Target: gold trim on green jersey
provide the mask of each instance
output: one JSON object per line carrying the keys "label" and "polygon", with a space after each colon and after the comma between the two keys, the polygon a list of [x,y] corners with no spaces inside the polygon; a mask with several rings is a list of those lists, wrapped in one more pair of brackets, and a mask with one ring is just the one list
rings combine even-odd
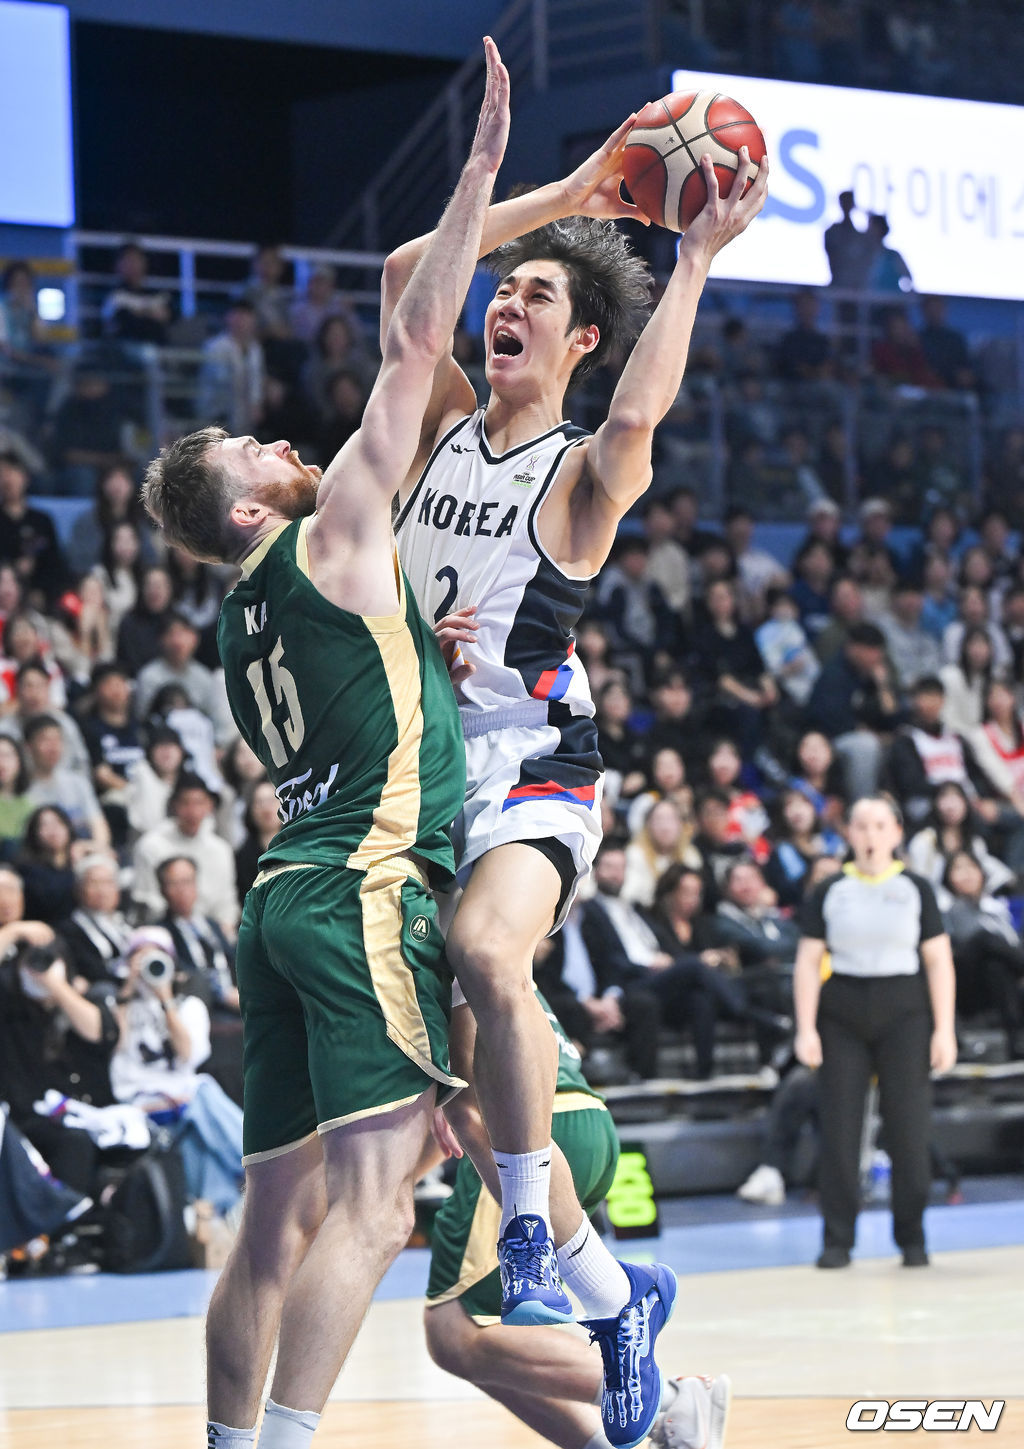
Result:
{"label": "gold trim on green jersey", "polygon": [[285,528],[289,526],[288,521],[280,525],[264,538],[239,564],[243,576],[250,576],[266,556],[271,546]]}
{"label": "gold trim on green jersey", "polygon": [[389,1039],[428,1076],[450,1087],[465,1087],[463,1080],[442,1070],[433,1061],[429,1035],[416,994],[414,976],[402,953],[403,914],[401,892],[410,874],[400,861],[389,861],[370,866],[360,885],[364,951],[374,992],[384,1018]]}

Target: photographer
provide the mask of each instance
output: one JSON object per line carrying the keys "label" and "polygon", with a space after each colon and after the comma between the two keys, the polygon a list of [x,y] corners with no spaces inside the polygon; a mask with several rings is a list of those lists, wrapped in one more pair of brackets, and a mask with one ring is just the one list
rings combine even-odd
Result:
{"label": "photographer", "polygon": [[119,1101],[134,1103],[152,1116],[170,1114],[178,1124],[176,1139],[182,1153],[190,1197],[208,1199],[219,1212],[225,1213],[237,1203],[242,1177],[241,1111],[212,1077],[196,1069],[209,1058],[211,1022],[208,1008],[198,996],[182,994],[174,945],[170,932],[159,926],[146,926],[135,931],[127,945],[127,972],[118,1007],[120,1036],[110,1069],[114,1092]]}
{"label": "photographer", "polygon": [[116,1097],[152,1111],[168,1105],[190,1102],[200,1081],[196,1069],[210,1054],[210,1021],[208,1009],[198,997],[175,993],[177,967],[174,945],[168,931],[158,927],[144,927],[133,932],[127,947],[127,975],[119,997],[118,1014],[120,1036],[111,1066],[111,1076]]}
{"label": "photographer", "polygon": [[[57,1178],[94,1197],[100,1149],[89,1132],[70,1125],[66,1115],[42,1116],[33,1105],[50,1091],[95,1108],[113,1105],[109,1063],[118,1038],[118,1024],[109,987],[97,986],[84,994],[69,982],[61,943],[44,923],[19,921],[0,926],[0,1097],[10,1102],[12,1121],[44,1156]],[[13,892],[18,877],[5,868],[3,886]]]}

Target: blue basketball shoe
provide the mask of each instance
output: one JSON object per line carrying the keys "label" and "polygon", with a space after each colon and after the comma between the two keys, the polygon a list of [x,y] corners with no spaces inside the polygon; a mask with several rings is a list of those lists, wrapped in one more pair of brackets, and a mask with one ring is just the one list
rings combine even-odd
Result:
{"label": "blue basketball shoe", "polygon": [[552,1325],[570,1322],[574,1319],[573,1307],[563,1287],[558,1269],[555,1247],[544,1220],[536,1215],[512,1217],[497,1245],[502,1292],[501,1320],[503,1324],[518,1326]]}
{"label": "blue basketball shoe", "polygon": [[675,1274],[665,1265],[644,1266],[621,1263],[634,1291],[631,1299],[615,1318],[581,1321],[600,1348],[603,1362],[604,1382],[601,1403],[602,1430],[615,1449],[634,1449],[649,1433],[659,1413],[664,1381],[654,1358],[654,1342],[673,1311],[678,1286]]}

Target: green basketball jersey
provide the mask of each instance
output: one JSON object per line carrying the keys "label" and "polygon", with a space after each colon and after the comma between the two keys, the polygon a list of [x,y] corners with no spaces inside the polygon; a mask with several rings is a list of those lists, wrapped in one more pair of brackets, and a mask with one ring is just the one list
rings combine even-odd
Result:
{"label": "green basketball jersey", "polygon": [[361,870],[404,851],[426,861],[434,884],[448,884],[455,868],[449,828],[463,803],[465,784],[464,742],[453,692],[436,640],[420,615],[395,558],[400,601],[396,614],[382,617],[361,616],[337,607],[322,595],[309,578],[305,518],[282,526],[243,561],[243,576],[224,601],[217,631],[231,711],[241,734],[262,761],[277,792],[283,825],[262,859],[263,867],[287,863],[332,864]]}
{"label": "green basketball jersey", "polygon": [[556,1093],[571,1092],[581,1092],[601,1100],[600,1095],[590,1086],[582,1072],[581,1058],[578,1050],[566,1033],[541,992],[535,988],[535,993],[552,1027],[558,1043],[558,1064],[556,1086]]}

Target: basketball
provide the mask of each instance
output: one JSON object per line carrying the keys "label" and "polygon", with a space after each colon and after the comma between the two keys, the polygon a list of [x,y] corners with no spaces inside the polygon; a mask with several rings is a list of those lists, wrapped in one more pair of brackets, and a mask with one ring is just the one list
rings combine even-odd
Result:
{"label": "basketball", "polygon": [[703,153],[710,152],[722,196],[729,195],[739,164],[739,149],[746,144],[750,158],[744,190],[751,184],[766,150],[763,135],[749,112],[735,100],[712,90],[693,93],[676,92],[644,106],[627,138],[623,158],[623,179],[635,204],[656,224],[681,232],[688,228],[706,203],[707,188],[699,165]]}

